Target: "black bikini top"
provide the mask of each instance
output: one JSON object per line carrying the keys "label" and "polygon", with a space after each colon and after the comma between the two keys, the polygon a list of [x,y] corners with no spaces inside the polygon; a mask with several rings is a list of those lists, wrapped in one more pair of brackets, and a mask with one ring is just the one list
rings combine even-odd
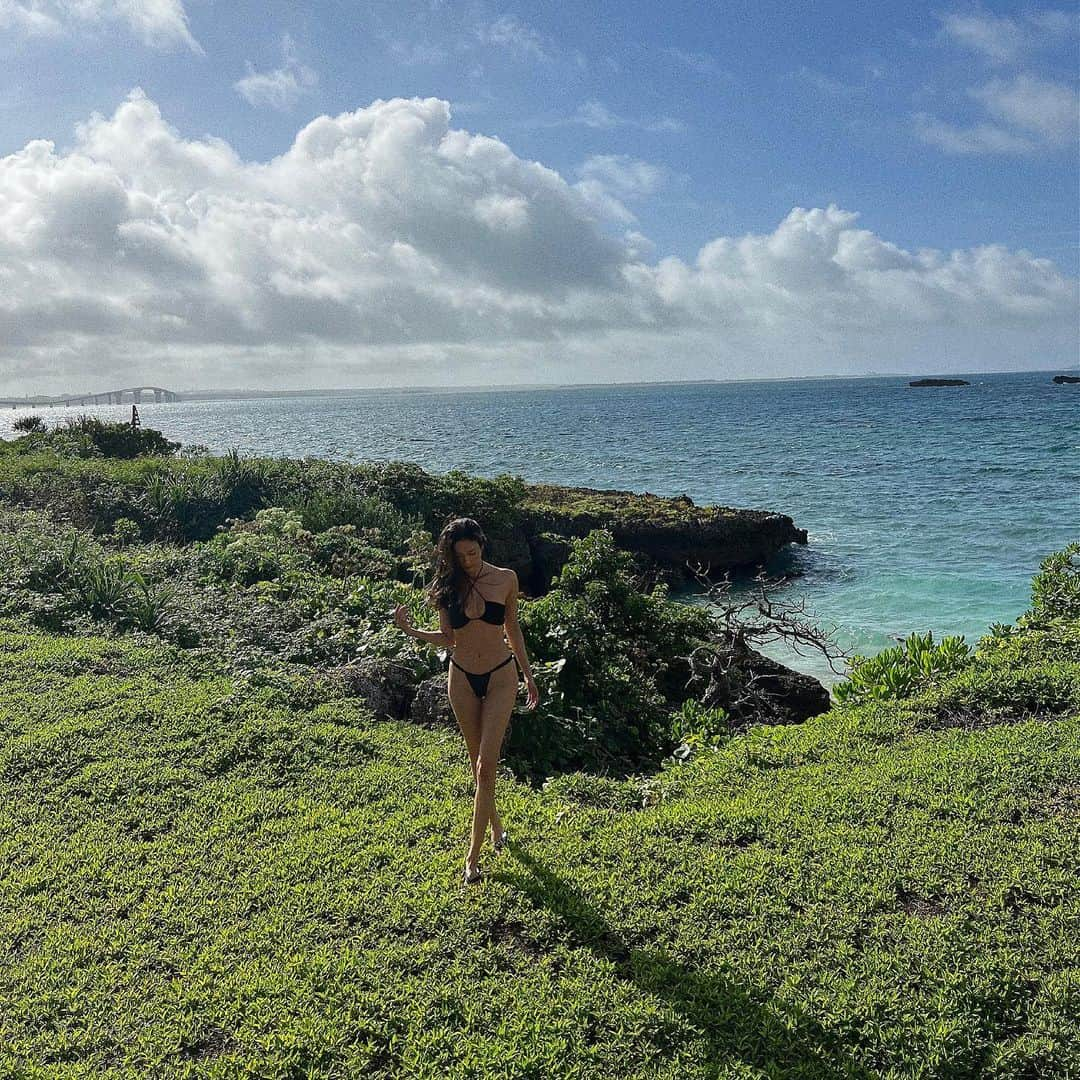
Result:
{"label": "black bikini top", "polygon": [[[500,603],[485,599],[485,606],[483,614],[477,617],[468,617],[462,605],[455,596],[448,604],[448,609],[451,626],[455,629],[461,628],[471,621],[482,621],[494,625],[502,625],[505,620],[505,604]],[[470,591],[472,586],[470,582]]]}
{"label": "black bikini top", "polygon": [[505,605],[488,600],[485,604],[485,609],[482,615],[478,617],[469,617],[455,600],[448,607],[451,626],[456,629],[464,626],[470,621],[481,620],[493,625],[502,625],[505,620]]}

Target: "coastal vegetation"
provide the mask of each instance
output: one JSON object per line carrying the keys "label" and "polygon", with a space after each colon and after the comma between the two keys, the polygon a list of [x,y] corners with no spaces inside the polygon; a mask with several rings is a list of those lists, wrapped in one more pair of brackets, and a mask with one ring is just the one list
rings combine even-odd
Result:
{"label": "coastal vegetation", "polygon": [[540,710],[515,710],[500,771],[499,806],[515,840],[504,854],[485,857],[486,882],[463,893],[457,882],[471,811],[472,774],[455,726],[392,710],[357,687],[409,686],[413,706],[446,681],[439,655],[395,631],[389,614],[403,602],[422,623],[434,622],[420,595],[434,528],[446,513],[468,513],[512,539],[530,493],[519,477],[432,476],[402,462],[358,465],[214,456],[174,446],[143,457],[86,430],[29,433],[0,447],[0,820],[5,854],[0,906],[0,1075],[159,1077],[996,1077],[1068,1076],[1080,1066],[1080,801],[1080,543],[1048,556],[1033,580],[1029,611],[974,643],[916,635],[878,657],[857,658],[822,709],[796,723],[754,722],[691,679],[694,652],[727,640],[732,628],[708,608],[671,603],[666,586],[605,526],[549,539],[566,554],[545,593],[521,600],[521,624],[543,694]]}

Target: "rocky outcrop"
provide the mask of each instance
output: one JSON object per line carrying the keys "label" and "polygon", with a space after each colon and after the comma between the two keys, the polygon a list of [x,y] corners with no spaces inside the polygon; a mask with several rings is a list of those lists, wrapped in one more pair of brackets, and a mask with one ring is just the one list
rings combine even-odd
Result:
{"label": "rocky outcrop", "polygon": [[719,506],[697,506],[687,494],[672,498],[615,489],[532,485],[526,502],[519,508],[519,520],[508,534],[494,533],[492,558],[514,569],[527,595],[543,595],[568,558],[570,537],[582,537],[598,527],[610,530],[618,547],[633,553],[643,573],[676,582],[694,579],[693,566],[699,566],[715,581],[731,570],[761,565],[789,543],[807,544],[807,533],[784,514]]}
{"label": "rocky outcrop", "polygon": [[708,708],[722,707],[727,711],[735,729],[740,730],[754,724],[784,724],[799,723],[828,711],[831,706],[829,691],[815,678],[795,671],[743,644],[732,643],[726,648],[718,651],[707,674],[708,686],[697,699]]}
{"label": "rocky outcrop", "polygon": [[332,673],[341,687],[347,694],[363,699],[374,714],[380,719],[407,720],[424,727],[453,726],[457,725],[447,698],[447,676],[445,670],[418,682],[417,676],[409,665],[386,658],[369,658],[357,661],[336,669]]}
{"label": "rocky outcrop", "polygon": [[447,673],[443,671],[421,682],[416,688],[409,712],[409,718],[412,722],[425,727],[456,726],[456,720],[449,703],[447,689]]}
{"label": "rocky outcrop", "polygon": [[914,387],[934,387],[965,386],[972,385],[967,381],[960,379],[928,378],[909,381],[909,386]]}
{"label": "rocky outcrop", "polygon": [[386,658],[365,658],[335,669],[333,674],[348,694],[364,699],[375,715],[385,719],[404,719],[409,716],[416,691],[413,674],[408,665]]}
{"label": "rocky outcrop", "polygon": [[1053,377],[1052,382],[1059,385],[1068,384],[1080,384],[1080,376],[1057,375]]}

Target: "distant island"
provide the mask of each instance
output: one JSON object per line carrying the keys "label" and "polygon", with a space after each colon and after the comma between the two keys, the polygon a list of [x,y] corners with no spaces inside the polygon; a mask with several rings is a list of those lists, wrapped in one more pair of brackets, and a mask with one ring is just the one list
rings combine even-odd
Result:
{"label": "distant island", "polygon": [[1052,378],[1053,383],[1060,385],[1065,384],[1076,384],[1080,383],[1080,376],[1057,375]]}
{"label": "distant island", "polygon": [[960,379],[926,378],[915,380],[909,382],[909,386],[914,387],[964,386],[972,385],[968,381]]}

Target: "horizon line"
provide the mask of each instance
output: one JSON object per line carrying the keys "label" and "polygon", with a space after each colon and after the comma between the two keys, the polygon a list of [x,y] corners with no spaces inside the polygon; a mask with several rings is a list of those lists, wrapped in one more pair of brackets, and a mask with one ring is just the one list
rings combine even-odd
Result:
{"label": "horizon line", "polygon": [[[859,374],[834,374],[767,376],[722,379],[646,380],[569,383],[555,382],[515,383],[435,384],[388,386],[316,387],[267,390],[255,387],[205,388],[179,389],[171,392],[184,395],[210,395],[215,394],[288,396],[369,392],[496,391],[542,389],[561,389],[730,384],[745,382],[772,382],[885,378],[937,378],[1007,374],[1049,374],[1061,372],[1061,368],[1041,369],[1000,369],[971,372],[954,372],[931,374],[916,372],[867,372]],[[88,391],[57,394],[20,395],[27,398],[36,397],[68,398],[90,396],[98,392]],[[17,400],[15,394],[8,401]],[[152,401],[139,404],[156,404]],[[1069,373],[1074,368],[1064,368]]]}

